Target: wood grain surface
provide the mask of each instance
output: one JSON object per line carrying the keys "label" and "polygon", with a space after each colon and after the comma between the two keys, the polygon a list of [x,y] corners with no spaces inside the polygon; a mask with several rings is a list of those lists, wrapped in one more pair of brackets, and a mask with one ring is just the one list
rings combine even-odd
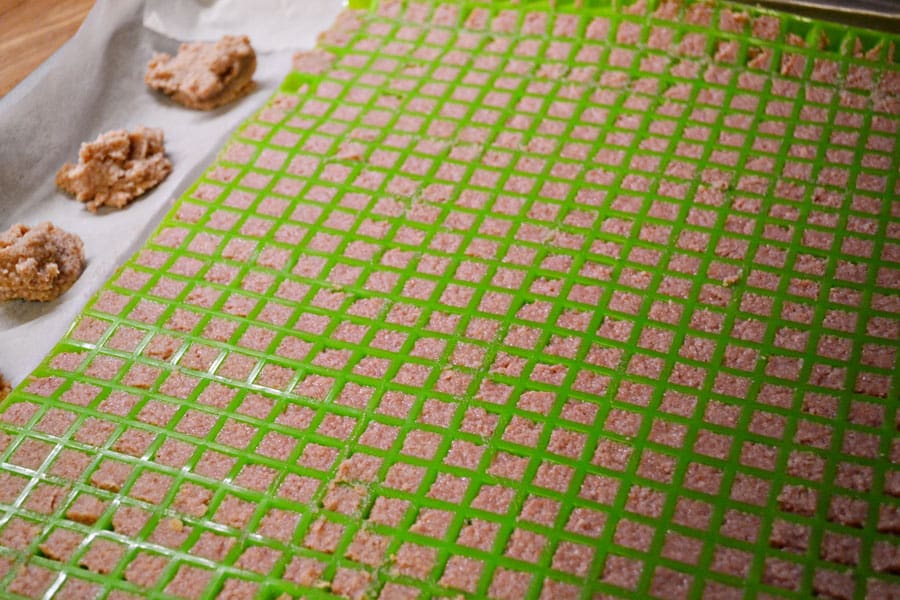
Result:
{"label": "wood grain surface", "polygon": [[74,34],[94,4],[96,0],[0,0],[0,98],[7,93],[54,52]]}

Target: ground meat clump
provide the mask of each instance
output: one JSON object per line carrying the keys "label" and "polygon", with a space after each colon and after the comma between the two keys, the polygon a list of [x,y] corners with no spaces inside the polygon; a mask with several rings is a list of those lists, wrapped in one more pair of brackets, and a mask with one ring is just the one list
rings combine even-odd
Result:
{"label": "ground meat clump", "polygon": [[12,390],[12,386],[10,382],[5,379],[1,373],[0,375],[0,402],[7,397]]}
{"label": "ground meat clump", "polygon": [[256,68],[256,55],[247,36],[225,36],[217,42],[195,42],[182,44],[175,58],[167,54],[156,54],[149,62],[144,82],[151,88],[162,92],[186,107],[201,110],[211,110],[251,93],[255,86],[252,78]]}
{"label": "ground meat clump", "polygon": [[122,208],[144,193],[162,182],[172,170],[172,162],[165,156],[163,130],[139,126],[132,133],[125,130],[115,130],[102,134],[95,141],[82,144],[78,164],[65,163],[56,175],[56,185],[87,205],[88,210],[95,212],[102,207]]}
{"label": "ground meat clump", "polygon": [[[16,224],[0,235],[0,301],[17,299],[46,302],[56,299],[70,288],[80,276],[84,268],[85,260],[82,241],[78,236],[59,229],[48,221],[31,228],[22,224]],[[0,378],[0,397],[3,396],[2,378]]]}

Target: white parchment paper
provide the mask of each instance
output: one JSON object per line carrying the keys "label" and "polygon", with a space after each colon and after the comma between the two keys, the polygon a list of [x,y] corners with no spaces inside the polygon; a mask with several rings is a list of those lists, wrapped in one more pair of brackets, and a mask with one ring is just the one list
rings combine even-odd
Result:
{"label": "white parchment paper", "polygon": [[[74,287],[56,301],[48,303],[0,302],[0,373],[18,384],[60,339],[87,301],[124,261],[141,246],[175,199],[196,179],[225,141],[232,130],[265,102],[288,72],[293,51],[314,46],[317,34],[330,24],[343,6],[341,0],[99,0],[76,35],[53,56],[0,101],[0,232],[19,221],[31,226],[48,219],[65,230],[78,234],[84,241],[88,267]],[[54,173],[66,161],[76,162],[79,145],[110,129],[133,128],[139,124],[163,128],[167,149],[175,170],[160,186],[123,210],[94,215],[54,187]],[[192,112],[147,89],[143,82],[144,67],[154,52],[175,53],[181,40],[215,39],[226,33],[247,33],[258,52],[257,92],[214,112]]]}
{"label": "white parchment paper", "polygon": [[[333,1],[287,0],[208,0],[146,0],[144,12],[144,25],[154,31],[174,38],[211,41],[220,38],[223,32],[240,32],[251,37],[255,50],[265,52],[297,48],[298,37],[305,34],[298,30],[298,24],[314,32],[322,31],[331,25],[341,3]],[[278,15],[274,19],[267,15]]]}

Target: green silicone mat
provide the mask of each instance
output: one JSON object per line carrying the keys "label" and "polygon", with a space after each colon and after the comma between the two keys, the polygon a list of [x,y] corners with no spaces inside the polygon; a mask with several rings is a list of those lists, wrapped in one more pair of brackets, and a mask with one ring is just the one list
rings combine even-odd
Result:
{"label": "green silicone mat", "polygon": [[493,3],[386,2],[338,21],[263,109],[239,128],[209,170],[183,195],[147,244],[100,291],[49,357],[5,403],[0,418],[0,596],[7,598],[543,598],[900,598],[900,453],[897,352],[900,323],[900,221],[898,127],[900,76],[892,36],[725,4]]}

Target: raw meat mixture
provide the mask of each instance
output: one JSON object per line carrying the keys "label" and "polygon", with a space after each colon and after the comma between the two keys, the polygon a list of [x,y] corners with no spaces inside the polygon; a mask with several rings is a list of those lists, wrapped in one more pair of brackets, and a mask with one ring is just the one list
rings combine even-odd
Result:
{"label": "raw meat mixture", "polygon": [[16,224],[0,235],[0,301],[16,299],[45,302],[54,300],[67,291],[81,275],[85,265],[82,240],[76,235],[62,230],[47,221],[32,228],[22,224]]}
{"label": "raw meat mixture", "polygon": [[56,185],[85,204],[89,211],[95,212],[102,207],[123,208],[138,197],[163,181],[172,170],[171,161],[165,156],[163,132],[159,129],[141,127],[129,133],[125,130],[115,130],[102,134],[95,141],[82,144],[77,164],[65,163],[56,174]]}
{"label": "raw meat mixture", "polygon": [[880,45],[874,35],[715,4],[662,2],[575,11],[532,3],[488,5],[386,0],[375,11],[344,15],[315,51],[299,55],[282,91],[244,125],[145,246],[92,301],[61,346],[15,395],[0,424],[0,588],[39,598],[52,583],[73,595],[99,584],[124,594],[235,597],[329,594],[343,597],[636,598],[900,597],[900,415],[897,410],[900,266],[897,188],[900,77],[890,36]]}
{"label": "raw meat mixture", "polygon": [[0,374],[0,400],[5,399],[12,390],[12,385],[4,378],[2,374]]}
{"label": "raw meat mixture", "polygon": [[247,36],[226,36],[214,43],[199,42],[183,43],[175,57],[163,53],[154,55],[148,65],[144,80],[149,87],[170,96],[177,102],[189,108],[204,110],[211,110],[251,93],[255,86],[252,78],[256,68],[256,56]]}

